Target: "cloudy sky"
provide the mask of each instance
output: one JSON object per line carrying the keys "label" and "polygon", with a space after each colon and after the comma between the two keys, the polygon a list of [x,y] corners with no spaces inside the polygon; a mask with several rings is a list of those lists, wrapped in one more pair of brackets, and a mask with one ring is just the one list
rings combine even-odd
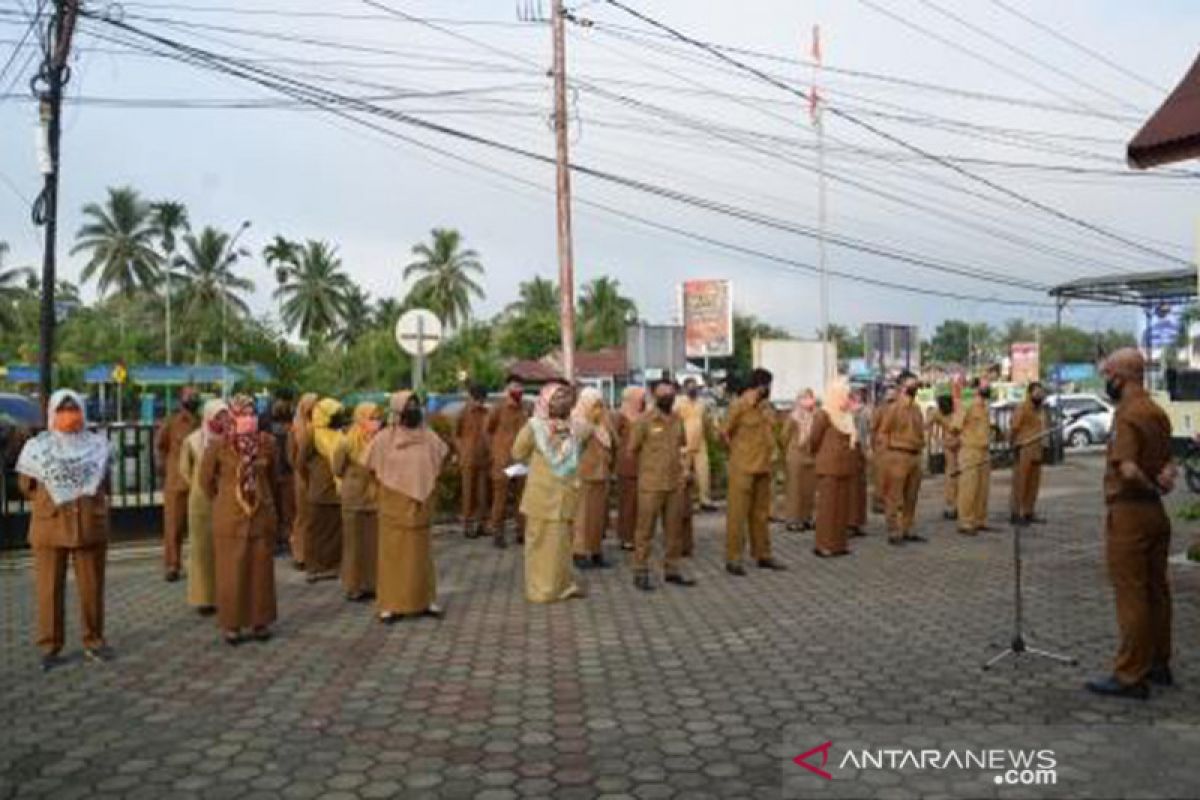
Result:
{"label": "cloudy sky", "polygon": [[[931,326],[944,317],[1052,319],[1043,291],[1049,284],[1106,273],[1178,267],[1191,256],[1198,181],[1179,169],[1128,175],[1122,147],[1196,57],[1194,0],[747,0],[627,0],[639,11],[772,76],[772,84],[598,0],[576,0],[579,23],[568,30],[573,161],[609,177],[575,176],[577,280],[613,274],[653,322],[674,317],[676,284],[685,278],[732,277],[739,308],[808,336],[818,321],[816,137],[803,96],[816,78],[830,109],[825,116],[829,246],[832,320],[847,324],[883,321]],[[232,228],[251,219],[245,241],[257,251],[275,234],[336,242],[348,271],[376,296],[401,295],[409,248],[437,226],[457,227],[487,265],[485,315],[512,301],[518,281],[556,272],[553,169],[536,160],[375,114],[337,116],[295,103],[266,88],[145,52],[164,46],[101,21],[87,20],[78,35],[64,136],[63,252],[80,223],[79,208],[117,184],[188,204],[195,224]],[[239,64],[393,112],[550,157],[549,27],[519,19],[537,0],[158,0],[105,4],[86,5],[147,33],[240,60]],[[14,56],[0,83],[0,239],[11,242],[13,263],[37,263],[39,232],[29,225],[27,204],[39,187],[33,143],[36,107],[24,95],[32,49],[15,49],[39,0],[0,0],[0,66]],[[1132,326],[1128,310],[1081,310],[1070,319],[1086,327]],[[271,278],[257,259],[241,267],[258,283],[254,306],[269,311]],[[810,63],[811,29],[821,25],[825,70],[817,78]],[[64,257],[63,277],[78,278],[81,260]]]}

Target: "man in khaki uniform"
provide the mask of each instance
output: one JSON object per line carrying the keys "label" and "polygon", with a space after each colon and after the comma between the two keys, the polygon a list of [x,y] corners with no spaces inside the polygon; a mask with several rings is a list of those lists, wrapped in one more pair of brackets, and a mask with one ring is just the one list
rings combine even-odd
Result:
{"label": "man in khaki uniform", "polygon": [[880,426],[887,410],[895,401],[897,394],[897,390],[895,386],[890,385],[885,388],[882,396],[877,402],[871,413],[870,424],[871,436],[870,449],[872,456],[868,466],[871,489],[871,509],[875,514],[885,514],[885,505],[884,498],[885,494],[881,455],[884,451],[878,435]]}
{"label": "man in khaki uniform", "polygon": [[949,520],[957,520],[958,475],[960,462],[962,428],[964,413],[960,403],[951,395],[938,395],[936,408],[931,409],[929,431],[930,444],[937,442],[940,446],[944,457],[943,508],[943,518]]}
{"label": "man in khaki uniform", "polygon": [[1109,396],[1118,403],[1107,451],[1104,491],[1107,506],[1106,553],[1110,578],[1114,587],[1120,640],[1111,677],[1088,681],[1086,689],[1100,695],[1148,698],[1148,682],[1164,687],[1174,684],[1170,666],[1172,646],[1172,600],[1167,568],[1171,528],[1161,497],[1172,490],[1176,475],[1170,452],[1171,425],[1169,419],[1144,390],[1144,358],[1136,349],[1126,348],[1115,352],[1102,366]]}
{"label": "man in khaki uniform", "polygon": [[922,414],[915,401],[919,383],[913,374],[905,374],[901,379],[901,392],[882,417],[876,438],[880,444],[885,493],[885,511],[889,543],[895,545],[906,542],[925,542],[925,538],[913,533],[913,528],[922,474],[921,457],[925,434]]}
{"label": "man in khaki uniform", "polygon": [[987,521],[991,471],[990,463],[991,424],[989,411],[990,387],[985,380],[976,379],[973,383],[974,397],[966,407],[963,418],[959,461],[958,492],[958,532],[965,535],[973,535],[982,530],[988,530]]}
{"label": "man in khaki uniform", "polygon": [[1028,387],[1025,401],[1016,409],[1011,426],[1010,443],[1015,455],[1011,496],[1011,514],[1013,521],[1030,524],[1035,521],[1035,508],[1039,489],[1045,443],[1044,436],[1047,428],[1044,409],[1045,391],[1039,382],[1031,382]]}
{"label": "man in khaki uniform", "polygon": [[469,388],[469,398],[456,423],[455,432],[455,450],[459,466],[461,482],[461,507],[464,537],[475,538],[484,532],[487,513],[487,496],[491,462],[486,430],[489,413],[485,404],[486,392],[481,386],[473,385]]}
{"label": "man in khaki uniform", "polygon": [[662,380],[654,385],[651,409],[635,423],[629,445],[630,451],[638,458],[638,497],[634,560],[634,585],[645,592],[653,589],[649,564],[655,526],[660,520],[664,531],[664,581],[681,586],[694,586],[695,580],[684,576],[679,567],[683,552],[683,518],[686,499],[684,466],[682,456],[687,446],[683,420],[674,412],[675,388],[671,381]]}
{"label": "man in khaki uniform", "polygon": [[731,575],[742,576],[746,574],[742,561],[747,528],[749,532],[751,555],[761,569],[786,570],[784,565],[772,557],[769,524],[771,505],[772,469],[776,443],[774,429],[776,415],[769,401],[772,379],[771,372],[755,368],[747,385],[730,408],[722,433],[729,450],[728,473],[727,538],[726,569]]}
{"label": "man in khaki uniform", "polygon": [[181,472],[178,468],[185,439],[199,427],[199,397],[192,387],[184,387],[179,394],[180,408],[166,419],[158,431],[155,444],[156,468],[163,485],[163,550],[165,579],[170,583],[180,578],[182,545],[187,528],[187,511],[189,488]]}
{"label": "man in khaki uniform", "polygon": [[506,546],[505,523],[510,505],[516,518],[516,538],[518,545],[524,542],[524,518],[518,511],[525,482],[525,478],[510,478],[504,470],[513,464],[512,448],[518,434],[528,420],[523,401],[524,386],[518,377],[510,375],[506,384],[506,398],[492,409],[487,419],[486,430],[491,450],[491,461],[492,503],[490,527],[495,547],[502,548]]}
{"label": "man in khaki uniform", "polygon": [[715,510],[711,495],[711,484],[708,448],[708,438],[713,428],[708,408],[700,396],[701,384],[696,378],[689,378],[684,385],[684,395],[677,398],[675,411],[683,421],[686,439],[686,448],[685,455],[688,468],[694,479],[701,509],[707,511]]}

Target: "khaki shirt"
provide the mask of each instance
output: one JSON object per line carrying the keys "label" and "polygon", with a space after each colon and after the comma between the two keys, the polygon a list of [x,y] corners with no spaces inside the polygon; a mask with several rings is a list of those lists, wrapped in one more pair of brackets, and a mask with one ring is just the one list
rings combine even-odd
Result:
{"label": "khaki shirt", "polygon": [[893,402],[884,414],[879,427],[877,436],[882,441],[885,448],[918,454],[924,446],[924,422],[919,408],[909,397],[903,397]]}
{"label": "khaki shirt", "polygon": [[1041,438],[1047,428],[1044,410],[1036,407],[1028,399],[1017,407],[1012,420],[1009,438],[1012,447],[1028,452],[1027,458],[1036,463],[1043,462],[1045,441]]}
{"label": "khaki shirt", "polygon": [[991,421],[987,401],[977,398],[971,402],[964,413],[961,437],[962,447],[977,450],[984,450],[989,449],[991,440]]}
{"label": "khaki shirt", "polygon": [[343,441],[334,454],[331,466],[334,476],[341,481],[340,494],[343,509],[349,511],[377,511],[378,483],[373,471],[351,458],[348,441]]}
{"label": "khaki shirt", "polygon": [[729,470],[751,474],[763,474],[771,472],[776,443],[774,427],[775,414],[768,400],[752,404],[749,399],[740,398],[731,405],[724,429],[729,445]]}
{"label": "khaki shirt", "polygon": [[486,432],[490,441],[492,474],[494,478],[503,476],[503,470],[514,462],[512,453],[516,438],[528,421],[528,417],[522,404],[514,404],[508,398],[491,410],[487,419]]}
{"label": "khaki shirt", "polygon": [[464,468],[489,467],[491,457],[487,439],[486,429],[489,415],[488,409],[483,405],[469,402],[458,417],[455,428],[455,446],[459,464]]}
{"label": "khaki shirt", "polygon": [[956,452],[961,446],[961,438],[965,415],[962,409],[956,407],[949,415],[943,413],[938,409],[933,409],[930,420],[929,433],[931,441],[939,437],[944,451]]}
{"label": "khaki shirt", "polygon": [[559,476],[552,471],[546,459],[537,448],[532,427],[527,422],[517,435],[512,448],[511,457],[513,461],[529,464],[529,470],[519,510],[528,517],[540,521],[569,522],[574,519],[578,500],[579,481],[577,474]]}
{"label": "khaki shirt", "polygon": [[230,442],[222,442],[209,447],[202,458],[199,475],[199,483],[213,500],[212,524],[214,538],[255,539],[275,539],[278,527],[272,477],[275,469],[274,461],[276,457],[274,439],[270,434],[259,433],[259,453],[254,463],[258,503],[249,514],[238,499],[241,465],[241,457]]}
{"label": "khaki shirt", "polygon": [[1112,433],[1107,448],[1104,488],[1106,502],[1111,505],[1123,502],[1160,502],[1160,493],[1127,481],[1120,475],[1120,463],[1127,461],[1134,462],[1149,481],[1155,482],[1161,472],[1171,460],[1171,422],[1163,411],[1140,386],[1130,386],[1125,388],[1115,414]]}
{"label": "khaki shirt", "polygon": [[310,432],[301,443],[300,461],[298,463],[298,469],[307,487],[307,498],[298,498],[319,505],[340,505],[338,489],[330,462],[316,450],[315,441]]}
{"label": "khaki shirt", "polygon": [[683,420],[675,413],[667,415],[655,406],[634,424],[629,444],[630,452],[637,457],[638,469],[638,491],[672,491],[683,485],[682,454],[686,448],[686,437]]}
{"label": "khaki shirt", "polygon": [[676,399],[675,412],[683,421],[686,441],[686,449],[688,453],[696,453],[707,446],[707,437],[711,424],[708,409],[705,403],[699,399],[693,400],[686,396],[681,396]]}
{"label": "khaki shirt", "polygon": [[185,439],[198,428],[199,424],[195,416],[185,410],[179,410],[166,419],[156,435],[155,446],[158,470],[165,475],[164,492],[183,492],[188,488],[176,466],[179,462]]}
{"label": "khaki shirt", "polygon": [[816,474],[824,476],[845,477],[853,475],[859,466],[859,453],[850,444],[850,436],[837,429],[832,423],[828,415],[823,409],[816,414],[808,441],[808,449],[815,459]]}
{"label": "khaki shirt", "polygon": [[629,447],[635,425],[635,423],[619,412],[614,412],[614,423],[617,439],[616,473],[618,477],[627,478],[636,478],[638,474],[638,459],[637,454],[632,452]]}
{"label": "khaki shirt", "polygon": [[29,534],[29,545],[34,548],[83,548],[108,542],[110,527],[108,498],[103,486],[95,495],[85,496],[64,505],[55,505],[48,490],[37,481],[25,475],[18,475],[18,486],[30,501],[31,515]]}
{"label": "khaki shirt", "polygon": [[591,434],[584,445],[580,457],[578,473],[580,480],[587,482],[607,482],[613,473],[615,449],[618,445],[616,433],[608,425],[607,421],[601,423],[607,428],[609,436],[609,446],[605,447],[597,436]]}
{"label": "khaki shirt", "polygon": [[879,450],[883,447],[883,443],[880,434],[881,427],[885,416],[888,410],[894,405],[895,400],[874,406],[871,413],[870,427],[872,438],[871,445],[873,450]]}

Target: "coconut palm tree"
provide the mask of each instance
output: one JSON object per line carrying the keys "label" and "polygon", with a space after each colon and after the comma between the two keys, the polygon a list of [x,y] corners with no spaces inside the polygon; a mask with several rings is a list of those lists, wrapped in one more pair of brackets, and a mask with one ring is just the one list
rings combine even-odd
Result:
{"label": "coconut palm tree", "polygon": [[370,296],[362,287],[352,284],[345,295],[342,322],[337,335],[337,342],[344,347],[348,347],[353,344],[372,327],[373,308]]}
{"label": "coconut palm tree", "polygon": [[239,259],[250,255],[246,249],[231,249],[231,235],[207,225],[198,235],[188,233],[182,239],[182,251],[175,257],[173,267],[178,270],[176,278],[182,316],[193,325],[198,357],[202,349],[204,331],[220,330],[224,333],[225,316],[229,310],[243,316],[250,312],[243,295],[253,291],[254,285],[251,280],[234,274],[232,269]]}
{"label": "coconut palm tree", "polygon": [[4,263],[10,248],[7,242],[0,240],[0,327],[8,328],[15,325],[14,308],[15,303],[24,296],[27,290],[23,284],[35,277],[34,273],[28,268],[23,267],[15,268],[5,268]]}
{"label": "coconut palm tree", "polygon": [[373,313],[373,325],[391,330],[396,324],[399,318],[405,309],[404,305],[395,298],[381,298],[376,303]]}
{"label": "coconut palm tree", "polygon": [[637,321],[637,308],[635,302],[620,293],[619,281],[608,277],[599,277],[585,285],[579,302],[582,340],[585,347],[594,348],[617,345],[624,343],[627,325]]}
{"label": "coconut palm tree", "polygon": [[276,281],[280,284],[286,283],[291,272],[296,267],[301,249],[300,244],[277,234],[271,242],[263,250],[263,257],[269,267],[275,270]]}
{"label": "coconut palm tree", "polygon": [[280,302],[282,319],[288,330],[296,330],[309,342],[310,348],[316,343],[323,340],[340,328],[345,315],[347,297],[354,285],[344,271],[335,247],[325,242],[310,240],[297,252],[295,267],[289,270],[285,281],[274,291],[274,297]]}
{"label": "coconut palm tree", "polygon": [[544,314],[548,314],[558,317],[560,308],[560,299],[557,284],[551,280],[536,275],[532,280],[520,282],[518,289],[518,300],[510,304],[505,310],[506,316],[519,316],[530,317]]}
{"label": "coconut palm tree", "polygon": [[173,363],[172,329],[173,293],[172,279],[173,261],[176,248],[176,237],[178,233],[190,230],[190,224],[185,204],[174,201],[159,201],[151,204],[152,224],[158,237],[164,261],[164,270],[165,284],[163,293],[165,309],[165,360],[168,365]]}
{"label": "coconut palm tree", "polygon": [[81,278],[84,283],[96,279],[101,296],[113,292],[127,296],[153,288],[158,279],[162,257],[155,248],[156,229],[151,205],[142,200],[136,191],[130,187],[108,188],[108,198],[104,205],[89,203],[82,209],[86,222],[77,232],[72,254],[87,253],[89,258],[82,271]]}
{"label": "coconut palm tree", "polygon": [[410,294],[420,297],[427,307],[449,327],[455,327],[470,317],[472,298],[482,300],[486,295],[474,276],[482,276],[484,270],[475,251],[470,249],[462,249],[462,237],[456,229],[433,229],[431,244],[421,243],[413,246],[412,253],[416,259],[405,267],[403,277],[406,281],[413,277],[418,278],[410,290]]}

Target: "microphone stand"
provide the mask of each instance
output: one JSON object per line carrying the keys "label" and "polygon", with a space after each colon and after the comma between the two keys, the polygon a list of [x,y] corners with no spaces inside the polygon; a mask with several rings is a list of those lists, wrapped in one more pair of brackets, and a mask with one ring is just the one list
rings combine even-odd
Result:
{"label": "microphone stand", "polygon": [[[1010,513],[1013,542],[1013,632],[1008,646],[981,666],[984,671],[1012,656],[1015,668],[1023,656],[1037,657],[1072,666],[1077,665],[1079,661],[1074,657],[1031,646],[1024,630],[1022,531],[1029,524],[1018,513]],[[1018,442],[1014,443],[1013,482],[1012,491],[1015,491],[1015,477],[1021,450],[1027,446],[1040,443],[1047,437],[1066,428],[1066,423],[1057,427],[1050,427],[1041,433]],[[969,470],[980,469],[983,465],[992,463],[990,457],[968,467],[962,467],[953,473],[954,478]]]}

